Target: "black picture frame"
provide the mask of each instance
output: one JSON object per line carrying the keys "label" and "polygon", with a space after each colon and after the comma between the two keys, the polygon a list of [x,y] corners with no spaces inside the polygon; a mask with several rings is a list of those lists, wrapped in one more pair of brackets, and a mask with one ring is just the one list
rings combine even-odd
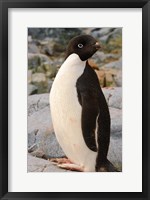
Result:
{"label": "black picture frame", "polygon": [[[85,198],[92,199],[117,199],[117,198],[126,200],[127,199],[131,199],[146,200],[150,199],[150,193],[148,189],[150,186],[150,171],[149,173],[150,165],[150,130],[149,126],[150,112],[150,107],[148,103],[150,102],[150,61],[149,57],[150,43],[150,1],[148,0],[93,0],[95,1],[89,0],[42,0],[0,0],[0,40],[0,44],[2,44],[0,50],[0,83],[1,81],[0,88],[0,198],[3,199],[67,199],[81,199]],[[142,192],[112,192],[104,193],[106,192],[87,193],[83,192],[81,193],[78,192],[74,193],[66,192],[62,193],[62,192],[57,193],[51,192],[52,193],[44,192],[29,192],[31,193],[23,192],[9,192],[8,189],[8,122],[8,100],[9,96],[8,91],[8,48],[8,8],[142,8],[142,138],[143,136],[142,143]]]}

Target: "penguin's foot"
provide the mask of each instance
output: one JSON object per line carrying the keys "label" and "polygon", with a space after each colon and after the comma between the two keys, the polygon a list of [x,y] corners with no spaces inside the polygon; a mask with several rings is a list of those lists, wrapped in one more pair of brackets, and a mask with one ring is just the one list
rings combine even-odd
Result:
{"label": "penguin's foot", "polygon": [[56,165],[61,168],[72,171],[76,171],[83,172],[84,171],[83,167],[80,166],[71,162],[68,158],[51,158],[53,159],[48,159],[55,165]]}
{"label": "penguin's foot", "polygon": [[48,159],[52,162],[54,162],[52,163],[57,165],[60,164],[71,164],[72,162],[67,158],[51,158],[53,159]]}
{"label": "penguin's foot", "polygon": [[65,164],[58,164],[57,166],[64,169],[74,171],[83,172],[84,171],[83,167],[80,166],[72,163],[65,163],[67,164],[63,163]]}

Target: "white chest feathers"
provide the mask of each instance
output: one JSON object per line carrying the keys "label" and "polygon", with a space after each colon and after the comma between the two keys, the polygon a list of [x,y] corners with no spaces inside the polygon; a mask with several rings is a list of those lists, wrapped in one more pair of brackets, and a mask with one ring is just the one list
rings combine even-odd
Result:
{"label": "white chest feathers", "polygon": [[83,73],[86,65],[86,61],[82,61],[77,54],[71,54],[66,60],[61,67],[56,76],[51,89],[50,96],[50,103],[52,119],[55,133],[58,141],[65,153],[68,158],[77,164],[84,166],[86,171],[94,171],[95,167],[96,153],[90,150],[86,145],[82,134],[81,123],[81,117],[82,109],[78,101],[77,91],[76,86],[77,80]]}
{"label": "white chest feathers", "polygon": [[74,53],[70,55],[65,61],[62,65],[55,79],[56,80],[60,78],[65,76],[65,78],[69,78],[64,82],[69,82],[76,81],[78,78],[83,72],[85,68],[86,62],[87,61],[82,61],[77,54]]}
{"label": "white chest feathers", "polygon": [[76,109],[80,107],[77,97],[77,91],[76,87],[77,79],[83,74],[85,67],[85,61],[81,61],[78,55],[76,54],[71,54],[66,60],[61,67],[56,76],[51,89],[50,96],[50,102],[52,114],[52,118],[54,114],[55,115],[56,115],[56,111],[63,115],[63,118],[70,115],[74,113]]}

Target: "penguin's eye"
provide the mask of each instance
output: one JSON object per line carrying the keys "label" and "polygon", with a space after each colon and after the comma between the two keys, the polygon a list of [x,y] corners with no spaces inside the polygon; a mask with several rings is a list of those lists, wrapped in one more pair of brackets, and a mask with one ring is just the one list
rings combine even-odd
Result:
{"label": "penguin's eye", "polygon": [[79,43],[81,44],[78,44],[78,48],[83,48],[83,44]]}

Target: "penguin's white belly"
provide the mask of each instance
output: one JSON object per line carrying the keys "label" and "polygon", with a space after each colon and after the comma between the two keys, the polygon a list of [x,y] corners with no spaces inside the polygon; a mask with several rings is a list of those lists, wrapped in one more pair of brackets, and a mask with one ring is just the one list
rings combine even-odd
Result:
{"label": "penguin's white belly", "polygon": [[86,145],[83,136],[81,126],[81,118],[82,108],[79,103],[78,100],[76,85],[77,80],[82,74],[84,70],[85,66],[85,62],[81,61],[77,54],[71,54],[67,59],[61,67],[55,79],[51,89],[50,96],[50,103],[52,119],[55,133],[58,141],[66,155],[72,162],[79,165],[84,168],[84,171],[95,171],[96,156],[96,152],[91,151]]}

